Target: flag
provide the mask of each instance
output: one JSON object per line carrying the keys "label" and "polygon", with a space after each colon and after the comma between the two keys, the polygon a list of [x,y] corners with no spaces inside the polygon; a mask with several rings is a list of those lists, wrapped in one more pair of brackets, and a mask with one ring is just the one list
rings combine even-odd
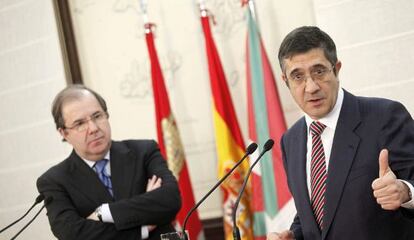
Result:
{"label": "flag", "polygon": [[[175,120],[170,108],[169,100],[155,46],[152,30],[152,24],[145,24],[146,39],[151,63],[151,73],[156,116],[158,143],[162,154],[167,161],[169,168],[177,179],[178,182],[182,200],[182,207],[177,215],[178,224],[182,227],[186,215],[195,204],[194,196],[185,158],[184,150]],[[197,211],[195,211],[189,219],[187,224],[190,238],[192,240],[204,239],[201,222]]]}
{"label": "flag", "polygon": [[[267,55],[265,51],[257,25],[253,17],[249,7],[247,8],[248,30],[246,52],[247,86],[247,97],[249,136],[250,140],[256,142],[261,146],[270,138],[279,143],[282,135],[286,129],[285,121],[278,94],[277,88]],[[252,201],[254,228],[254,235],[256,240],[266,239],[266,232],[278,231],[288,229],[292,221],[296,211],[287,184],[279,144],[272,149],[272,155],[268,154],[263,156],[258,165],[254,169],[252,175],[252,186],[253,192]],[[251,156],[251,163],[259,155],[259,149]]]}
{"label": "flag", "polygon": [[[212,103],[213,118],[215,131],[216,147],[218,158],[218,177],[220,178],[225,175],[232,166],[244,155],[245,147],[227,84],[223,69],[221,63],[211,32],[208,14],[206,10],[202,10],[201,19],[205,41],[213,104]],[[243,179],[249,168],[248,162],[244,161],[236,170],[231,177],[222,184],[223,198],[223,214],[225,237],[226,240],[233,239],[232,234],[232,223],[231,216],[232,208],[242,184]],[[251,191],[247,188],[240,202],[239,211],[237,214],[238,224],[240,231],[243,240],[249,240],[253,238],[252,227],[252,219],[249,200]]]}

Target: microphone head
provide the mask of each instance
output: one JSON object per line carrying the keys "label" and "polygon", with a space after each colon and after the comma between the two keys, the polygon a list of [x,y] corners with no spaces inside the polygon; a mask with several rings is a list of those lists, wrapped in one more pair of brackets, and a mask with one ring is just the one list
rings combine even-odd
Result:
{"label": "microphone head", "polygon": [[268,139],[264,145],[263,149],[264,151],[268,151],[272,148],[274,144],[274,140],[270,139]]}
{"label": "microphone head", "polygon": [[46,197],[46,199],[44,200],[44,204],[46,205],[53,201],[53,197],[51,196],[50,196]]}
{"label": "microphone head", "polygon": [[258,146],[257,144],[253,142],[253,143],[250,144],[247,148],[246,153],[249,155],[253,153],[257,148]]}
{"label": "microphone head", "polygon": [[35,203],[39,203],[45,199],[45,196],[42,194],[40,194],[36,197],[35,202]]}

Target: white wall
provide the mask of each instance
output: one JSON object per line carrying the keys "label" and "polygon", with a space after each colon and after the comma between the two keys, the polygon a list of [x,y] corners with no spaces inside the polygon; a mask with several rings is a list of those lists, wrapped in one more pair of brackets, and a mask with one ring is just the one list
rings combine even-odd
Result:
{"label": "white wall", "polygon": [[329,33],[337,43],[339,59],[343,62],[340,78],[342,86],[358,95],[379,96],[401,101],[413,115],[414,113],[414,103],[412,99],[412,93],[414,89],[414,69],[411,65],[414,61],[414,18],[413,14],[414,8],[414,0],[401,0],[397,1],[387,0],[374,1],[364,0],[315,0],[315,11],[318,25]]}
{"label": "white wall", "polygon": [[[7,1],[3,0],[0,3],[0,134],[0,228],[4,227],[22,215],[31,205],[38,194],[35,183],[38,176],[48,168],[63,159],[68,149],[60,142],[54,129],[53,121],[50,115],[50,105],[56,92],[65,85],[64,72],[54,16],[52,2],[48,0]],[[19,239],[52,239],[45,213],[44,211],[33,225],[20,235]],[[0,239],[9,239],[25,224],[21,224],[2,233]]]}

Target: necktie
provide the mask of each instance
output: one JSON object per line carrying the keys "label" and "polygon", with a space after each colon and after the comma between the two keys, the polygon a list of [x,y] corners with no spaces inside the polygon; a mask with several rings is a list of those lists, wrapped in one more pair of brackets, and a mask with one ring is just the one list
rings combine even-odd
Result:
{"label": "necktie", "polygon": [[94,167],[96,172],[97,173],[99,178],[104,185],[112,196],[113,196],[113,193],[111,179],[105,168],[108,162],[108,160],[106,159],[104,159],[97,162],[96,162]]}
{"label": "necktie", "polygon": [[311,164],[311,203],[315,218],[321,230],[323,227],[323,221],[325,200],[326,182],[327,175],[324,149],[321,138],[321,135],[326,126],[319,122],[315,121],[310,125],[310,129],[312,136],[312,141]]}

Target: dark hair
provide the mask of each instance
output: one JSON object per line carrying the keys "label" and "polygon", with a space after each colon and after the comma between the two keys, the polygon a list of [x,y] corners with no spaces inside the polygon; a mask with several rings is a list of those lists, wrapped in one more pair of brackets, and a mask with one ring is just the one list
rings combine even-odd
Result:
{"label": "dark hair", "polygon": [[83,85],[79,84],[76,84],[68,86],[57,94],[53,102],[51,111],[57,129],[61,128],[65,129],[64,121],[62,113],[62,107],[64,103],[68,101],[73,100],[79,99],[84,96],[84,92],[86,91],[92,94],[97,100],[101,107],[102,107],[103,111],[107,113],[107,108],[106,103],[102,96],[97,93],[91,89]]}
{"label": "dark hair", "polygon": [[293,30],[285,37],[280,46],[278,56],[279,63],[282,71],[284,71],[283,60],[291,57],[296,54],[305,53],[313,49],[318,48],[322,49],[327,60],[334,66],[337,62],[337,58],[336,47],[334,42],[329,35],[324,32],[317,27],[313,26],[303,26]]}

